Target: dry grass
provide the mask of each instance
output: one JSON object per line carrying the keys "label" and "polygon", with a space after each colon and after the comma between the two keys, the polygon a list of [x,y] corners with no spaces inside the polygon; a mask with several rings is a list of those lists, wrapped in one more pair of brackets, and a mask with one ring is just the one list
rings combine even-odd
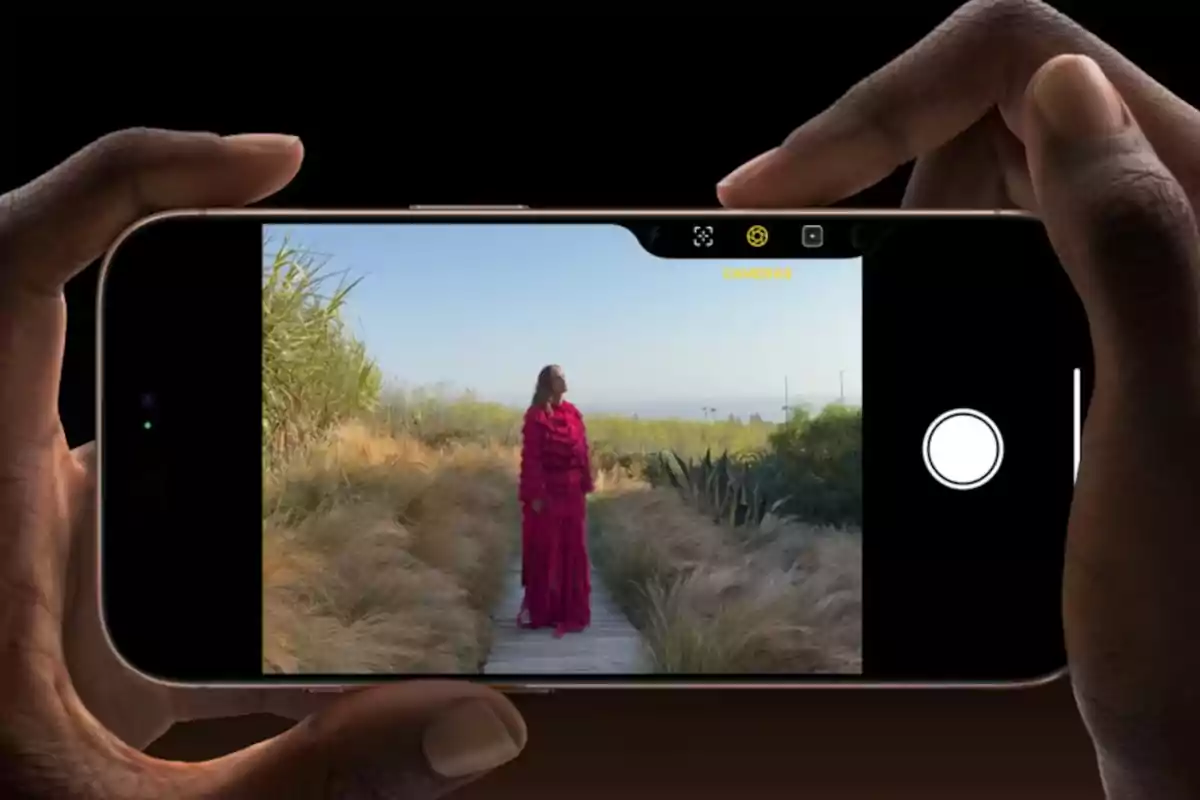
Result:
{"label": "dry grass", "polygon": [[263,540],[264,610],[264,669],[272,673],[476,673],[488,654],[490,628],[487,614],[501,593],[505,572],[519,540],[519,517],[516,504],[516,453],[508,448],[477,446],[426,447],[412,440],[378,435],[359,423],[341,427],[266,477]]}
{"label": "dry grass", "polygon": [[771,517],[755,530],[733,529],[713,523],[685,504],[677,492],[606,476],[591,506],[593,552],[610,588],[643,634],[659,673],[763,673],[854,674],[862,672],[862,539],[860,533],[812,527]]}

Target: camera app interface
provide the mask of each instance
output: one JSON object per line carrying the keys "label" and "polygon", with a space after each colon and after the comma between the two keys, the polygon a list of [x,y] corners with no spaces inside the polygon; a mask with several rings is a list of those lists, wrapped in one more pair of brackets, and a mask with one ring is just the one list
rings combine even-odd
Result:
{"label": "camera app interface", "polygon": [[417,674],[598,677],[827,675],[862,674],[862,267],[860,259],[665,259],[649,254],[632,232],[614,225],[479,223],[266,225],[263,232],[263,673],[340,675]]}

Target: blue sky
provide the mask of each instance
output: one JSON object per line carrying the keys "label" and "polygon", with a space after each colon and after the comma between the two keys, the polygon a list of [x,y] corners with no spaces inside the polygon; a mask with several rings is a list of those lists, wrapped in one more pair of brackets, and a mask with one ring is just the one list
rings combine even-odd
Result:
{"label": "blue sky", "polygon": [[[844,371],[846,397],[861,397],[862,335],[862,273],[860,260],[667,260],[648,255],[628,230],[604,225],[437,225],[409,224],[267,226],[263,236],[276,246],[286,234],[292,245],[328,256],[327,270],[362,279],[349,297],[343,317],[378,362],[388,382],[409,387],[447,385],[502,402],[526,404],[539,369],[548,362],[563,365],[570,387],[569,398],[586,409],[652,414],[655,408],[698,409],[705,404],[740,411],[782,401],[785,376],[792,395],[829,400],[839,394],[839,371]],[[723,267],[791,266],[792,278],[786,281],[725,280]]]}

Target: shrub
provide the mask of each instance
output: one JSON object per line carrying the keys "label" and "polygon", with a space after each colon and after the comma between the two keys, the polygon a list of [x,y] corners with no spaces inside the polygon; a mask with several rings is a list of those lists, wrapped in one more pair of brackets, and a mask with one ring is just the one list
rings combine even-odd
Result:
{"label": "shrub", "polygon": [[788,497],[781,511],[814,523],[862,527],[862,408],[829,405],[814,417],[804,413],[796,414],[769,437],[769,451],[764,458],[763,474],[770,477],[772,494]]}

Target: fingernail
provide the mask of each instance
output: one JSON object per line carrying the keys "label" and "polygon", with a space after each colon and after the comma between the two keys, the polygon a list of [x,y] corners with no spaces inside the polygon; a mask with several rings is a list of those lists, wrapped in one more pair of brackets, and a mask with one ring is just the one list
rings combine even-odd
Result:
{"label": "fingernail", "polygon": [[223,137],[226,141],[237,146],[258,151],[279,151],[291,149],[299,142],[299,137],[292,135],[265,133],[249,133],[232,135]]}
{"label": "fingernail", "polygon": [[1126,126],[1127,120],[1124,103],[1101,69],[1092,59],[1082,56],[1062,56],[1054,59],[1042,67],[1032,89],[1034,100],[1041,115],[1056,134],[1067,139],[1081,139],[1105,136],[1118,132]]}
{"label": "fingernail", "polygon": [[437,773],[447,778],[458,778],[492,770],[516,758],[521,749],[510,730],[490,703],[480,700],[471,700],[456,705],[434,719],[423,733],[423,749],[430,767]]}
{"label": "fingernail", "polygon": [[730,173],[717,184],[719,189],[724,189],[752,178],[760,171],[764,165],[777,152],[778,148],[773,148],[746,162]]}

